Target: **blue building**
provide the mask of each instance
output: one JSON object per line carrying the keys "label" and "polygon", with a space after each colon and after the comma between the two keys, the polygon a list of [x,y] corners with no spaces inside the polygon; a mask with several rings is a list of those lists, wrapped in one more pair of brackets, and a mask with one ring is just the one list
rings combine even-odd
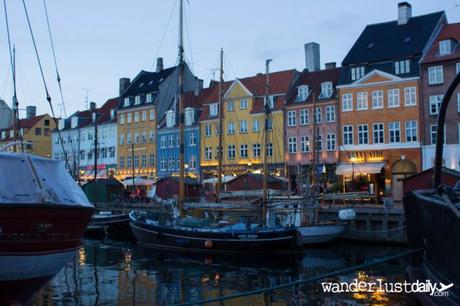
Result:
{"label": "blue building", "polygon": [[[171,176],[179,176],[179,109],[177,99],[170,109],[166,111],[163,119],[159,122],[157,130],[157,176],[160,178]],[[184,109],[185,117],[184,121],[185,125],[184,127],[185,171],[185,175],[194,178],[200,179],[200,128],[199,121],[201,110],[199,95],[195,92],[187,92],[184,96]]]}

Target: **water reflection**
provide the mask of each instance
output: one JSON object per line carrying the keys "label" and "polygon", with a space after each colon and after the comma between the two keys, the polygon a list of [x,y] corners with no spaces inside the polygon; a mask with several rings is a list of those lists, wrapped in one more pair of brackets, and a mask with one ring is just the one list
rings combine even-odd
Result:
{"label": "water reflection", "polygon": [[[280,256],[271,259],[265,256],[232,258],[189,255],[183,255],[172,252],[160,252],[143,248],[131,243],[109,241],[85,240],[84,247],[79,251],[76,260],[70,263],[34,297],[33,303],[40,305],[65,305],[69,304],[82,305],[167,305],[230,295],[238,292],[273,286],[325,273],[353,265],[361,264],[401,252],[404,248],[361,245],[338,244],[325,248],[307,249],[304,254],[293,256]],[[403,295],[387,294],[383,292],[346,294],[325,294],[319,283],[315,283],[237,299],[214,305],[389,305],[405,305]],[[351,281],[356,278],[370,281],[376,278],[383,278],[387,281],[401,281],[404,277],[405,259],[400,259],[363,271],[330,279],[330,281]]]}

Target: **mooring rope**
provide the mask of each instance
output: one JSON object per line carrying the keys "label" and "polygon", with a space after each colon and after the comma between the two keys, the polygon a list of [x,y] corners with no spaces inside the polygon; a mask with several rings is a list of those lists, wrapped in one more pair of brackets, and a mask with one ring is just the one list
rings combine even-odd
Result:
{"label": "mooring rope", "polygon": [[371,262],[342,269],[320,275],[307,278],[274,286],[266,288],[262,288],[238,293],[225,296],[221,297],[199,300],[195,300],[184,303],[179,304],[175,304],[176,306],[197,305],[207,304],[217,302],[259,294],[281,289],[287,288],[298,285],[302,285],[308,283],[321,280],[329,277],[333,277],[352,272],[365,269],[370,267],[384,263],[388,261],[396,259],[422,251],[425,248],[417,248],[419,249],[410,250],[394,255],[388,256],[382,259],[378,259]]}

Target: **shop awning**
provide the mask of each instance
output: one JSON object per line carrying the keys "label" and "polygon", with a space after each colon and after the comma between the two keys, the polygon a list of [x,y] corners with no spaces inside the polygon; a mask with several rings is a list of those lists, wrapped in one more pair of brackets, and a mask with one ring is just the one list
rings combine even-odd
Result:
{"label": "shop awning", "polygon": [[351,175],[354,173],[355,175],[360,174],[376,174],[380,173],[385,164],[384,162],[377,162],[375,163],[354,163],[356,164],[346,163],[338,164],[336,170],[336,175]]}

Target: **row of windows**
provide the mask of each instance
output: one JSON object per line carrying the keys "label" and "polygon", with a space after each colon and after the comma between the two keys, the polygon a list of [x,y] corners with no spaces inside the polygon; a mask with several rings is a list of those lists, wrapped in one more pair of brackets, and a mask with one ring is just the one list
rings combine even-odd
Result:
{"label": "row of windows", "polygon": [[[139,95],[132,97],[125,97],[123,101],[123,107],[128,107],[134,104],[135,105],[139,105],[142,103],[152,103],[153,101],[153,94],[151,93],[149,93],[145,95]],[[143,84],[144,83],[140,84],[143,85]]]}
{"label": "row of windows", "polygon": [[[444,80],[443,69],[443,65],[438,65],[440,66],[433,66],[428,68],[428,84],[430,85],[434,85],[443,84]],[[457,75],[460,71],[460,62],[456,64],[456,73]]]}
{"label": "row of windows", "polygon": [[[179,136],[174,135],[171,135],[167,136],[161,136],[160,139],[160,145],[161,149],[179,147]],[[195,132],[191,132],[189,135],[188,140],[188,145],[191,146],[196,146],[197,141]]]}
{"label": "row of windows", "polygon": [[[356,110],[369,110],[368,100],[370,95],[372,109],[384,109],[384,90],[375,90],[370,93],[368,92],[356,92],[356,103],[354,103],[353,98],[353,93],[348,93],[342,94],[342,112],[353,111],[354,107],[354,104],[356,104]],[[400,106],[400,88],[393,88],[387,90],[387,108],[394,108]],[[412,106],[416,105],[417,98],[416,97],[416,87],[405,87],[403,91],[404,91],[404,106]]]}
{"label": "row of windows", "polygon": [[[243,134],[248,132],[249,129],[247,120],[242,120],[240,121],[239,122],[239,133]],[[236,126],[234,122],[228,122],[227,125],[227,135],[234,135],[236,130]],[[252,132],[260,132],[260,123],[259,119],[253,119],[252,122]],[[205,125],[204,132],[205,136],[209,137],[212,136],[213,124],[210,123]],[[272,119],[267,119],[266,123],[267,125],[267,130],[272,130],[273,126]],[[215,127],[214,126],[216,136],[217,136],[219,132],[219,127],[217,123]]]}
{"label": "row of windows", "polygon": [[[288,152],[291,154],[298,153],[296,152],[306,153],[310,152],[310,136],[301,136],[299,137],[288,137]],[[327,133],[326,136],[326,146],[327,147],[323,148],[323,139],[322,135],[317,135],[315,146],[315,151],[323,151],[324,149],[327,151],[334,151],[336,148],[336,133]],[[300,141],[300,147],[298,147],[298,138]]]}
{"label": "row of windows", "polygon": [[133,161],[131,155],[126,156],[125,160],[125,156],[120,156],[119,158],[119,162],[118,167],[121,168],[130,168],[133,166],[138,169],[139,165],[142,167],[147,167],[147,166],[151,167],[155,165],[155,155],[151,153],[148,157],[148,161],[147,158],[147,154],[144,154],[140,156],[138,155],[134,155]]}
{"label": "row of windows", "polygon": [[[86,132],[81,132],[80,135],[80,139],[78,133],[72,133],[73,137],[70,133],[62,132],[61,131],[61,135],[63,140],[63,144],[75,142],[76,143],[80,141],[84,141],[88,140],[90,141],[94,139],[94,129],[88,129],[88,131]],[[116,129],[113,125],[112,127],[98,127],[98,139],[113,139],[116,133]],[[55,145],[60,143],[59,137],[57,135],[54,140]]]}
{"label": "row of windows", "polygon": [[[126,117],[125,118],[125,113],[121,114],[119,114],[119,124],[122,125],[126,123],[129,124],[133,122],[140,122],[140,121],[144,122],[148,120],[152,121],[155,120],[155,112],[153,109],[148,112],[146,110],[139,112],[126,113]],[[148,119],[147,117],[147,113],[149,113]]]}
{"label": "row of windows", "polygon": [[133,143],[136,144],[143,143],[147,143],[147,137],[148,135],[148,141],[152,144],[155,140],[155,134],[153,130],[150,130],[148,134],[147,136],[147,132],[148,131],[142,131],[140,134],[139,132],[129,133],[126,134],[126,140],[125,138],[125,134],[120,133],[119,138],[119,144],[121,145],[128,144],[128,145]]}
{"label": "row of windows", "polygon": [[[97,153],[97,159],[104,158],[114,158],[115,156],[116,148],[112,146],[113,147],[106,147],[98,148]],[[92,149],[87,151],[85,150],[80,150],[79,154],[80,158],[80,160],[84,160],[86,159],[89,161],[94,159],[94,149]]]}
{"label": "row of windows", "polygon": [[[418,142],[418,134],[417,121],[407,121],[404,123],[405,131],[405,142]],[[388,125],[388,132],[389,130],[388,139],[389,143],[401,143],[401,122],[389,122]],[[381,144],[385,143],[384,134],[385,136],[385,128],[384,123],[373,123],[372,126],[372,144]],[[369,136],[369,127],[366,123],[357,125],[358,134],[358,140],[356,144],[362,145],[363,144],[369,144],[370,139]],[[344,125],[342,129],[343,131],[343,145],[351,145],[355,144],[354,137],[353,125]]]}
{"label": "row of windows", "polygon": [[[179,158],[169,157],[164,157],[160,158],[160,171],[168,171],[166,170],[172,171],[179,170],[180,166]],[[196,156],[191,155],[188,162],[185,166],[186,170],[192,170],[192,171],[197,169],[197,160]]]}
{"label": "row of windows", "polygon": [[[257,158],[261,157],[261,143],[252,144],[252,148],[250,148],[247,144],[243,144],[239,146],[239,158],[249,158],[249,150],[252,149],[251,157]],[[237,148],[236,145],[227,145],[227,159],[231,160],[236,158],[236,152]],[[213,147],[206,147],[204,150],[204,160],[213,160]],[[273,143],[267,143],[266,150],[267,157],[273,157]],[[214,158],[217,160],[219,156],[219,150],[216,146],[214,154]]]}
{"label": "row of windows", "polygon": [[[319,96],[318,95],[318,99],[327,99],[332,97],[333,91],[333,86],[332,82],[328,81],[326,82],[321,83],[321,92]],[[297,87],[297,95],[295,101],[296,102],[302,102],[306,101],[311,91],[308,85],[302,85]]]}
{"label": "row of windows", "polygon": [[[299,117],[297,117],[297,110],[287,111],[287,126],[293,127],[297,125],[297,118],[299,118],[299,125],[308,125],[310,121],[309,116],[309,109],[301,109],[299,112]],[[326,106],[325,119],[326,122],[335,122],[336,118],[335,105]],[[315,123],[322,123],[322,107],[316,107],[315,112]]]}

